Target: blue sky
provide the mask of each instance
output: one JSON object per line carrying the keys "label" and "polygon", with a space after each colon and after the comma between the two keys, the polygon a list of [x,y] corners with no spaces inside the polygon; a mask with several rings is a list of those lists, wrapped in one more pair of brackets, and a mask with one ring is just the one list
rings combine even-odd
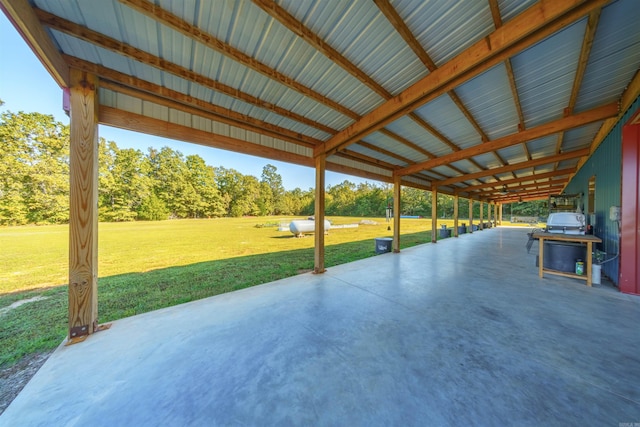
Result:
{"label": "blue sky", "polygon": [[[0,11],[0,97],[5,103],[0,110],[16,112],[36,112],[53,115],[57,121],[68,124],[69,120],[62,110],[62,91],[58,86],[4,15]],[[185,155],[198,154],[211,166],[221,166],[235,169],[244,174],[260,177],[263,168],[267,163],[276,166],[278,172],[282,177],[285,188],[289,190],[299,187],[304,190],[315,187],[315,178],[314,169],[211,148],[104,126],[100,126],[99,131],[100,136],[108,140],[114,141],[122,148],[134,148],[146,152],[148,147],[160,148],[166,145],[181,152]],[[332,172],[326,172],[326,185],[335,185],[347,180],[357,184],[365,180],[356,177]]]}

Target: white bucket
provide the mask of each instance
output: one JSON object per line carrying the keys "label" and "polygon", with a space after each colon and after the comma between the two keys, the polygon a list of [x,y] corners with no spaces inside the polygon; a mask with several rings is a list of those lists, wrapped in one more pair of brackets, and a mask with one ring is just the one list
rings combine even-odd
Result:
{"label": "white bucket", "polygon": [[602,266],[599,264],[594,264],[596,263],[592,264],[592,283],[598,285],[602,284],[601,283],[601,270]]}

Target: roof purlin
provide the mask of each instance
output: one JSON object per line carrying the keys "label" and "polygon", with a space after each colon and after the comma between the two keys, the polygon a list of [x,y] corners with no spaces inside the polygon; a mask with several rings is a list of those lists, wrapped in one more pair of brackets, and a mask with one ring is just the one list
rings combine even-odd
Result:
{"label": "roof purlin", "polygon": [[535,43],[588,13],[595,8],[604,5],[609,0],[597,0],[557,2],[552,0],[542,0],[466,50],[395,97],[389,100],[315,149],[314,155],[330,154],[397,119],[427,102],[468,80],[527,47]]}
{"label": "roof purlin", "polygon": [[513,134],[482,144],[477,145],[411,166],[398,170],[397,173],[401,175],[414,173],[418,171],[442,165],[464,159],[468,157],[485,153],[556,133],[560,131],[569,129],[613,117],[617,116],[619,109],[618,103],[616,102],[590,110],[566,117],[532,128]]}

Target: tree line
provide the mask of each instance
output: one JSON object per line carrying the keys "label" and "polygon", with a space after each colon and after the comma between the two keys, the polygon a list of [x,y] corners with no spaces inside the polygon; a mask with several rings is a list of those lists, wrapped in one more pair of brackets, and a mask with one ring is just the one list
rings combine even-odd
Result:
{"label": "tree line", "polygon": [[[106,221],[161,220],[176,218],[204,218],[277,215],[288,216],[306,216],[314,214],[314,189],[298,189],[286,190],[275,166],[268,164],[264,166],[260,177],[245,175],[233,169],[208,165],[199,155],[185,155],[168,147],[148,149],[146,153],[135,149],[118,147],[117,143],[99,138],[99,220]],[[0,116],[0,225],[46,224],[67,223],[69,218],[69,126],[55,120],[51,115],[5,111]],[[365,183],[357,184],[347,181],[326,188],[325,215],[383,217],[387,207],[392,205],[392,190],[389,185]],[[403,186],[401,197],[402,215],[431,216],[431,192]],[[449,217],[453,216],[453,198],[447,195],[438,194],[438,217]],[[468,203],[460,203],[459,217],[468,218]],[[512,209],[514,214],[532,214],[524,209]],[[479,207],[476,203],[474,216],[479,218]]]}

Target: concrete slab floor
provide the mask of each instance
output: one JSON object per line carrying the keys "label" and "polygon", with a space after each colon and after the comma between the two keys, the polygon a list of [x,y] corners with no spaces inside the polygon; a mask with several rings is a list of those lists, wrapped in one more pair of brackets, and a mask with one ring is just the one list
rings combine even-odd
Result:
{"label": "concrete slab floor", "polygon": [[553,276],[538,278],[534,253],[526,255],[526,229],[496,228],[445,240],[328,269],[324,275],[307,274],[121,320],[79,345],[59,347],[0,418],[1,426],[244,425],[617,425],[640,422],[640,298],[585,286],[583,281]]}

